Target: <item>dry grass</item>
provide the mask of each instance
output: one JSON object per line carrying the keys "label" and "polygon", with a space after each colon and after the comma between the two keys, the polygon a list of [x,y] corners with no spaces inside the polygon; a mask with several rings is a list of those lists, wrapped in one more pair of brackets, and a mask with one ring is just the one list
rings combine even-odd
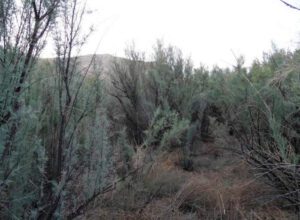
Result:
{"label": "dry grass", "polygon": [[[272,189],[268,187],[258,180],[250,171],[246,163],[233,154],[224,152],[219,149],[212,149],[216,146],[211,145],[203,146],[202,151],[206,153],[201,158],[209,158],[210,162],[219,165],[217,166],[204,167],[193,172],[187,172],[181,169],[178,165],[181,158],[181,151],[175,151],[167,154],[161,155],[145,174],[135,181],[131,188],[125,186],[111,197],[110,201],[105,201],[105,206],[96,209],[90,213],[87,219],[137,219],[142,220],[151,219],[173,219],[178,220],[195,219],[221,219],[236,220],[245,219],[258,220],[262,219],[267,220],[296,219],[294,214],[282,209],[275,203],[266,203],[266,199],[268,195],[272,194]],[[222,156],[216,158],[214,155],[217,150]]]}

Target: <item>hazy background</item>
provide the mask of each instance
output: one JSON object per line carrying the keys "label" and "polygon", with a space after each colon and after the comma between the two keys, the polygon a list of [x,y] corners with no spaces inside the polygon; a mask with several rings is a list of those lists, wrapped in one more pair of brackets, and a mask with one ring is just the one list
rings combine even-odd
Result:
{"label": "hazy background", "polygon": [[[119,56],[124,56],[124,47],[134,41],[138,50],[146,51],[150,60],[151,51],[156,39],[162,39],[167,44],[172,44],[182,49],[185,55],[190,56],[196,65],[203,63],[209,66],[217,64],[223,67],[230,66],[235,63],[233,54],[245,56],[247,65],[256,57],[260,58],[263,51],[270,51],[273,41],[279,48],[296,49],[300,38],[300,12],[288,7],[278,0],[165,0],[88,0],[88,9],[91,13],[83,24],[86,29],[93,23],[95,29],[94,33],[83,50],[81,55],[96,53],[102,54],[106,53]],[[43,55],[45,57],[54,56],[50,46],[48,46]],[[290,3],[300,6],[300,0],[286,0]],[[95,51],[99,43],[99,49]]]}

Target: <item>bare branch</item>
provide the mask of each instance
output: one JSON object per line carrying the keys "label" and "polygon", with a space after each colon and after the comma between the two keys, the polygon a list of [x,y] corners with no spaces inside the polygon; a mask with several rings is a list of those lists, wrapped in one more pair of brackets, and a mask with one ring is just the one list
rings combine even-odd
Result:
{"label": "bare branch", "polygon": [[35,0],[33,0],[32,3],[32,7],[34,12],[35,18],[35,20],[39,20],[39,14],[37,9]]}
{"label": "bare branch", "polygon": [[293,9],[300,11],[300,8],[299,8],[295,6],[290,4],[283,0],[279,0],[287,6]]}

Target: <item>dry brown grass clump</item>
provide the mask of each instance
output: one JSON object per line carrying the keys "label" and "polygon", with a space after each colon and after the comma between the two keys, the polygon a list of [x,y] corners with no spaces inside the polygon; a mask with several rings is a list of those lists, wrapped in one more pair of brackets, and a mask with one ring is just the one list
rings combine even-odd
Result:
{"label": "dry brown grass clump", "polygon": [[[278,204],[268,201],[273,192],[271,188],[267,186],[257,178],[250,171],[247,163],[230,153],[215,149],[213,144],[203,146],[202,151],[207,153],[196,157],[200,160],[207,158],[215,165],[203,166],[192,172],[184,171],[178,164],[181,158],[181,153],[179,150],[160,155],[150,167],[141,175],[135,179],[126,183],[115,193],[101,205],[101,208],[92,213],[88,219],[134,219],[143,220],[174,219],[176,220],[209,219],[213,220],[218,219],[238,220],[245,219],[259,219],[269,220],[293,219],[295,215],[279,208]],[[222,156],[214,157],[216,151],[221,152]]]}

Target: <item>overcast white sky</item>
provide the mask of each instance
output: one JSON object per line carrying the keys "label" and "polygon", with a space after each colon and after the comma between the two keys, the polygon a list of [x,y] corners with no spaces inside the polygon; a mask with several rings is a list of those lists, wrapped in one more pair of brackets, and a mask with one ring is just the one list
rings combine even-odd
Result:
{"label": "overcast white sky", "polygon": [[[90,39],[82,54],[90,54],[95,52],[96,45],[101,41],[100,46],[97,53],[102,54],[106,53],[119,56],[123,56],[124,49],[131,41],[135,42],[137,49],[144,51],[150,56],[156,39],[163,39],[166,44],[171,44],[180,47],[186,56],[190,56],[197,66],[200,62],[210,66],[216,64],[223,66],[229,66],[235,63],[232,51],[238,55],[244,55],[248,64],[256,57],[261,57],[263,51],[270,51],[272,41],[280,48],[288,48],[293,49],[298,46],[300,38],[300,12],[287,7],[278,0],[88,0],[88,8],[95,12],[86,19],[85,27],[92,23],[95,25],[96,31]],[[300,0],[285,0],[291,3],[300,6]]]}

